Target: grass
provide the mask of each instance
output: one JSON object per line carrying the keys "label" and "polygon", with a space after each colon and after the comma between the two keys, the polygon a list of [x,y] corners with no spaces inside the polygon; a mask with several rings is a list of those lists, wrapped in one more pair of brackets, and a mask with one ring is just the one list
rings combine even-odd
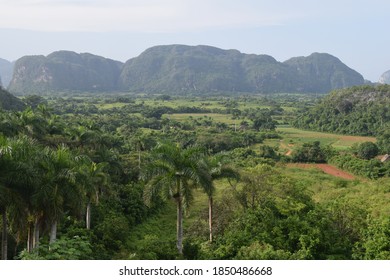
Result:
{"label": "grass", "polygon": [[351,204],[359,205],[369,212],[369,214],[375,217],[380,216],[390,216],[390,206],[388,202],[390,199],[390,178],[385,178],[378,180],[360,180],[348,181],[326,174],[320,170],[315,168],[311,169],[291,168],[283,168],[285,174],[295,179],[301,184],[307,187],[312,194],[312,198],[318,203],[323,204],[332,203],[337,200],[342,200],[347,201]]}
{"label": "grass", "polygon": [[[191,98],[183,98],[161,101],[163,100],[143,99],[138,99],[137,102],[138,103],[144,102],[145,105],[152,106],[164,106],[173,108],[184,107],[194,107],[206,109],[226,109],[223,99],[213,100],[209,100],[206,98],[200,98],[195,97]],[[240,110],[249,109],[266,108],[270,108],[270,106],[263,105],[258,103],[252,100],[247,102],[242,101],[238,101],[236,108]],[[293,108],[287,106],[283,108],[288,111],[292,111]]]}
{"label": "grass", "polygon": [[166,243],[170,243],[176,240],[176,205],[172,202],[168,202],[158,215],[152,217],[144,221],[140,224],[131,229],[127,242],[126,248],[124,252],[121,252],[123,258],[129,258],[128,254],[131,254],[137,251],[137,247],[140,241],[143,240],[149,236],[157,236],[161,242]]}
{"label": "grass", "polygon": [[209,113],[184,113],[182,114],[164,114],[164,116],[163,117],[172,119],[180,122],[183,121],[190,120],[191,118],[195,119],[210,118],[214,121],[217,122],[225,123],[231,125],[236,123],[237,125],[239,122],[239,120],[234,120],[231,115],[227,114]]}
{"label": "grass", "polygon": [[289,149],[294,150],[294,148],[298,147],[304,143],[309,142],[319,141],[323,145],[331,145],[337,150],[345,150],[351,147],[353,144],[358,143],[366,142],[367,141],[376,142],[376,138],[372,137],[355,136],[351,136],[328,133],[321,132],[309,131],[299,129],[288,126],[278,126],[277,131],[281,133],[283,137],[283,140],[272,140],[267,142],[268,145],[279,146],[282,151],[286,151]]}
{"label": "grass", "polygon": [[116,102],[114,103],[97,104],[94,105],[96,106],[100,109],[108,109],[124,107],[124,106],[129,105],[128,103]]}

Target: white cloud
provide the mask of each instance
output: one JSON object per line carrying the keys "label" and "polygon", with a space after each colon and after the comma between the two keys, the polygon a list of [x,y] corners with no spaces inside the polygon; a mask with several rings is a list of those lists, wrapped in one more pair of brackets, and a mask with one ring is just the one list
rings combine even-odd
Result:
{"label": "white cloud", "polygon": [[254,1],[246,0],[238,2],[234,1],[208,0],[168,0],[164,1],[148,0],[135,0],[131,1],[119,0],[50,0],[0,0],[0,28],[10,28],[46,31],[122,31],[145,32],[166,32],[183,31],[206,28],[275,25],[280,24],[297,15],[283,13],[271,7],[265,7],[263,1]]}

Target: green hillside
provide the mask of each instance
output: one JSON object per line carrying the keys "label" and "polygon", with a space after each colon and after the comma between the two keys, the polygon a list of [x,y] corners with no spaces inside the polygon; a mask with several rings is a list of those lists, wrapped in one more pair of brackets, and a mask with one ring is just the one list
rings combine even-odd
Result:
{"label": "green hillside", "polygon": [[121,75],[121,84],[123,89],[141,92],[172,92],[176,93],[189,92],[253,92],[262,93],[285,92],[327,92],[333,89],[363,84],[364,80],[360,74],[346,66],[338,59],[330,55],[316,53],[306,57],[293,58],[283,63],[276,61],[273,57],[266,55],[250,55],[241,53],[236,50],[223,50],[213,47],[203,46],[168,45],[170,46],[158,46],[148,49],[139,56],[126,62]]}
{"label": "green hillside", "polygon": [[117,89],[117,80],[121,71],[122,63],[117,61],[86,53],[80,54],[68,51],[59,51],[46,56],[26,56],[16,61],[15,65],[13,78],[9,86],[9,90],[16,93],[31,94],[56,91],[113,91]]}
{"label": "green hillside", "polygon": [[4,110],[22,110],[26,107],[24,103],[19,99],[14,96],[2,88],[0,86],[0,108]]}
{"label": "green hillside", "polygon": [[246,93],[324,93],[334,89],[363,84],[364,80],[360,74],[346,66],[338,59],[328,54],[315,53],[307,57],[293,58],[285,62],[279,62],[269,55],[244,54],[236,50],[223,50],[215,47],[205,46],[166,45],[149,48],[137,57],[131,59],[124,63],[85,53],[79,54],[68,51],[59,51],[46,56],[25,56],[16,61],[12,80],[9,86],[10,92],[26,94],[40,94],[49,92],[90,91],[126,91],[146,93],[185,94],[193,93],[198,94],[223,93],[235,94]]}
{"label": "green hillside", "polygon": [[369,136],[374,136],[389,126],[390,120],[390,85],[379,85],[377,86],[359,86],[333,91],[328,95],[318,104],[310,109],[303,109],[296,119],[294,123],[296,127],[321,131],[332,132],[343,134],[351,134]]}

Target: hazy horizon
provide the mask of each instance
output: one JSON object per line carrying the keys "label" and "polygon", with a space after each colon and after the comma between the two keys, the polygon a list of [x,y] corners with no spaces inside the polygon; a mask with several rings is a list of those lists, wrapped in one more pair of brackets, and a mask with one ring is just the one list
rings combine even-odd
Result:
{"label": "hazy horizon", "polygon": [[13,61],[25,55],[46,55],[54,51],[67,50],[80,53],[87,52],[124,62],[129,59],[137,56],[147,48],[158,45],[176,44],[195,45],[208,45],[224,49],[236,49],[243,53],[264,54],[270,55],[279,61],[284,61],[292,57],[309,55],[314,52],[328,53],[337,57],[348,66],[362,74],[367,79],[376,82],[382,73],[390,69],[390,54],[388,50],[390,39],[384,31],[390,23],[390,19],[387,14],[390,9],[390,2],[382,0],[360,1],[343,0],[317,1],[302,0],[294,1],[267,1],[243,0],[239,2],[216,0],[168,0],[164,1],[148,0],[141,1],[109,0],[0,0],[0,35],[3,44],[0,50],[0,58]]}

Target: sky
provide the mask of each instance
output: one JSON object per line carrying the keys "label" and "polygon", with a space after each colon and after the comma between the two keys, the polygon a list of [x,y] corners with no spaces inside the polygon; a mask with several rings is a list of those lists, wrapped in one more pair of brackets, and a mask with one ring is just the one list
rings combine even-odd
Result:
{"label": "sky", "polygon": [[328,53],[337,57],[348,66],[362,74],[364,78],[374,82],[378,81],[381,74],[390,69],[390,37],[389,33],[390,21],[390,1],[385,0],[227,0],[31,0],[0,0],[0,58],[13,61],[25,55],[47,55],[54,51],[69,50],[80,53],[87,52],[124,62],[137,56],[149,47],[168,44],[209,45],[224,49],[236,49],[244,53],[271,55],[279,61],[284,61],[292,57],[309,55],[314,52]]}

